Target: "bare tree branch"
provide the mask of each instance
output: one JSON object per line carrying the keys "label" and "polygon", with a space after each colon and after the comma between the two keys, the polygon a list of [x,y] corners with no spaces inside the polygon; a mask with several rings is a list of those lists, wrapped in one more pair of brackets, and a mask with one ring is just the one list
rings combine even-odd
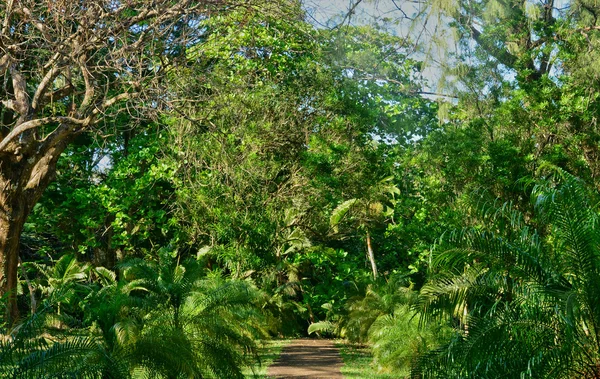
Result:
{"label": "bare tree branch", "polygon": [[47,73],[43,78],[38,86],[33,98],[31,106],[35,112],[39,110],[40,101],[45,94],[50,83],[51,84],[60,72],[60,66],[53,66]]}
{"label": "bare tree branch", "polygon": [[10,25],[10,18],[12,13],[12,9],[14,0],[7,0],[6,7],[5,16],[3,21],[2,34],[3,35],[7,35],[8,33],[8,29]]}
{"label": "bare tree branch", "polygon": [[0,143],[0,153],[9,145],[11,141],[21,134],[29,130],[53,123],[59,123],[73,125],[87,126],[92,121],[91,117],[82,120],[71,117],[61,116],[57,116],[53,117],[48,117],[40,118],[32,120],[22,123],[17,127],[12,130],[8,135],[6,135]]}
{"label": "bare tree branch", "polygon": [[29,116],[31,109],[29,98],[27,94],[27,84],[24,77],[18,69],[16,63],[12,63],[9,65],[9,69],[12,79],[13,90],[15,97],[13,100],[13,106],[14,110],[21,114],[19,120],[22,122],[26,120]]}
{"label": "bare tree branch", "polygon": [[137,96],[140,93],[136,93],[135,92],[131,93],[122,93],[107,100],[103,102],[100,106],[95,108],[91,113],[93,116],[103,113],[106,109],[119,102],[123,101],[128,100]]}
{"label": "bare tree branch", "polygon": [[400,89],[402,91],[407,94],[436,96],[439,97],[452,98],[454,99],[459,97],[453,95],[428,91],[424,91],[413,88],[407,88],[405,83],[383,75],[378,75],[369,73],[361,69],[352,66],[348,66],[344,68],[346,69],[361,73],[365,76],[361,77],[357,77],[356,80],[361,80],[378,81],[390,83],[397,85]]}
{"label": "bare tree branch", "polygon": [[85,85],[85,94],[83,99],[79,108],[79,113],[83,112],[92,102],[95,93],[95,89],[92,83],[92,79],[91,74],[88,68],[85,63],[86,63],[86,59],[85,55],[82,55],[79,60],[79,67],[83,76]]}

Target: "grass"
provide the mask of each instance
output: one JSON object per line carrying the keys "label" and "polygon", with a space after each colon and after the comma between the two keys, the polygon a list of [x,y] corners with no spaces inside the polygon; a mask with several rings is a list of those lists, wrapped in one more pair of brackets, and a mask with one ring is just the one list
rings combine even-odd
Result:
{"label": "grass", "polygon": [[349,344],[345,341],[339,340],[336,344],[340,351],[344,364],[341,370],[345,379],[399,379],[398,375],[385,373],[377,373],[377,369],[373,364],[372,356],[368,347],[353,344]]}
{"label": "grass", "polygon": [[289,339],[283,339],[281,340],[274,340],[264,341],[259,348],[260,363],[253,366],[244,368],[243,373],[246,378],[259,379],[264,379],[269,378],[267,375],[267,369],[279,356],[283,347],[287,346],[292,341]]}

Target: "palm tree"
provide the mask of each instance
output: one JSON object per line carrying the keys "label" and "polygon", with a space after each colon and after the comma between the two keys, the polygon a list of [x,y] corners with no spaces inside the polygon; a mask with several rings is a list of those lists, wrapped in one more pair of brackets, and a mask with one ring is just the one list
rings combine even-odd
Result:
{"label": "palm tree", "polygon": [[135,359],[135,364],[167,377],[182,375],[189,377],[230,378],[243,378],[241,367],[256,358],[255,339],[266,336],[267,331],[263,329],[264,319],[258,307],[262,294],[251,282],[239,280],[224,280],[218,271],[206,276],[195,260],[180,261],[178,256],[173,257],[170,251],[164,250],[156,262],[136,260],[123,264],[123,276],[131,283],[136,283],[137,291],[146,292],[146,302],[152,307],[144,316],[144,324],[137,337],[131,354]]}
{"label": "palm tree", "polygon": [[[161,377],[166,378],[188,377],[201,378],[243,378],[241,367],[256,358],[254,339],[267,333],[262,328],[263,319],[259,307],[262,295],[250,282],[226,280],[216,273],[206,276],[191,259],[180,263],[178,257],[173,257],[165,249],[156,262],[132,261],[122,265],[124,279],[119,281],[105,269],[94,270],[102,283],[80,303],[84,316],[81,326],[48,335],[47,320],[52,317],[56,304],[48,300],[40,310],[18,327],[8,339],[0,342],[0,372],[11,378],[60,378],[64,377],[101,378]],[[61,293],[57,287],[54,292]]]}
{"label": "palm tree", "polygon": [[[568,378],[600,378],[600,233],[597,203],[580,180],[557,169],[561,177],[560,184],[547,183],[534,188],[533,198],[537,220],[541,226],[536,230],[528,227],[521,216],[505,207],[497,212],[496,224],[490,224],[488,229],[474,228],[451,234],[437,252],[432,264],[441,272],[422,288],[418,307],[425,319],[446,319],[455,323],[457,334],[448,344],[421,357],[413,371],[414,377],[461,377],[484,378],[513,377]],[[506,220],[519,233],[501,234],[497,222]]]}
{"label": "palm tree", "polygon": [[[81,311],[81,303],[103,290],[89,283],[93,271],[105,281],[111,278],[106,269],[93,270],[87,265],[78,263],[72,255],[66,255],[56,262],[55,266],[51,268],[39,267],[44,278],[39,285],[46,297],[37,311],[14,327],[9,334],[0,343],[0,377],[15,378],[49,378],[72,377],[93,378],[97,377],[128,378],[128,364],[123,354],[114,354],[108,342],[94,331],[81,326],[82,320],[78,320],[74,314]],[[117,298],[111,298],[113,305]]]}
{"label": "palm tree", "polygon": [[366,239],[368,260],[369,259],[374,279],[377,279],[378,274],[375,256],[372,245],[371,234],[372,224],[382,219],[393,216],[394,196],[400,194],[399,189],[393,183],[393,176],[389,176],[381,180],[368,191],[364,197],[350,199],[341,203],[334,209],[330,218],[330,224],[336,234],[339,232],[339,225],[344,221],[354,224],[355,228],[364,231]]}
{"label": "palm tree", "polygon": [[346,337],[351,341],[364,343],[368,341],[371,328],[376,321],[382,317],[393,315],[397,307],[413,304],[416,293],[408,281],[406,277],[392,277],[386,282],[368,285],[365,291],[364,295],[352,298],[347,302],[346,306],[348,313],[347,317],[343,321],[341,327]]}
{"label": "palm tree", "polygon": [[366,344],[371,348],[374,359],[374,363],[380,371],[390,371],[399,377],[406,377],[410,372],[411,362],[421,353],[438,346],[440,338],[444,338],[448,331],[434,323],[426,324],[420,323],[415,311],[411,306],[416,299],[417,293],[405,277],[392,276],[387,282],[381,281],[369,285],[363,295],[354,297],[348,301],[345,307],[347,311],[338,322],[324,321],[311,324],[308,333],[329,331],[352,342]]}

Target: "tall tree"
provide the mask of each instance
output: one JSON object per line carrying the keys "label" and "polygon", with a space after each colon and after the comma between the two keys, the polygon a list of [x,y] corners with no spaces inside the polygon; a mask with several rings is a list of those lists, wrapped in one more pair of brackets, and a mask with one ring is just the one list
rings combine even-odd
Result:
{"label": "tall tree", "polygon": [[176,80],[182,91],[195,94],[202,107],[193,106],[187,123],[182,123],[175,145],[186,151],[177,152],[179,161],[185,155],[185,176],[180,193],[193,239],[206,246],[229,246],[220,259],[235,272],[263,269],[265,264],[280,262],[290,231],[299,228],[316,242],[332,242],[329,219],[332,209],[348,198],[362,198],[367,188],[376,187],[380,179],[390,175],[391,160],[385,160],[389,144],[409,144],[412,138],[426,134],[435,126],[435,105],[419,96],[421,80],[417,62],[406,58],[403,51],[406,41],[371,28],[348,28],[339,32],[317,31],[299,19],[296,23],[282,22],[279,18],[255,19],[233,14],[227,19],[206,26],[219,30],[219,38],[211,39],[199,53],[192,51],[187,55],[191,61],[189,75],[179,75]]}
{"label": "tall tree", "polygon": [[[471,0],[452,2],[427,1],[423,12],[416,17],[419,26],[429,19],[437,31],[453,30],[456,37],[456,47],[450,57],[442,62],[449,82],[460,83],[453,85],[461,98],[462,120],[475,121],[478,127],[491,142],[490,150],[502,144],[512,145],[537,166],[539,160],[548,160],[592,182],[598,187],[600,175],[598,142],[600,137],[596,123],[599,106],[598,97],[594,95],[600,87],[598,66],[590,63],[597,57],[598,33],[598,5],[592,2],[575,0],[558,3],[554,0],[535,2],[521,1]],[[444,41],[450,38],[447,34]]]}
{"label": "tall tree", "polygon": [[75,0],[47,1],[25,0],[8,0],[0,4],[1,31],[0,36],[0,74],[4,88],[0,96],[0,238],[0,294],[8,296],[8,315],[11,320],[17,319],[16,293],[19,238],[26,218],[55,175],[57,161],[69,143],[79,134],[91,131],[101,134],[102,120],[113,116],[115,112],[148,103],[154,109],[161,106],[158,95],[162,86],[162,77],[175,63],[183,45],[200,40],[205,31],[193,27],[196,19],[242,3],[214,1],[179,1],[161,0],[150,2],[141,0],[125,1],[94,0],[83,3]]}
{"label": "tall tree", "polygon": [[378,273],[375,255],[372,245],[371,234],[372,224],[382,221],[386,216],[391,217],[395,211],[393,209],[394,203],[393,199],[386,198],[401,194],[399,190],[392,182],[394,178],[391,176],[383,179],[370,188],[364,188],[365,196],[361,198],[356,198],[345,201],[333,210],[330,221],[334,231],[338,232],[338,227],[342,220],[347,219],[354,223],[356,228],[363,229],[366,237],[367,251],[367,255],[371,265],[373,279],[377,279]]}

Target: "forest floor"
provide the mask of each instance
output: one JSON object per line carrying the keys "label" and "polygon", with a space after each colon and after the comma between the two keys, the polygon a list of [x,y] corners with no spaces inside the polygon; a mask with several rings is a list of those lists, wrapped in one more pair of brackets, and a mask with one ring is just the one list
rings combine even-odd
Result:
{"label": "forest floor", "polygon": [[269,368],[267,372],[269,378],[294,378],[315,379],[319,378],[336,379],[342,379],[341,369],[343,362],[338,349],[334,341],[328,340],[304,339],[298,339],[293,341],[283,349],[279,357]]}

